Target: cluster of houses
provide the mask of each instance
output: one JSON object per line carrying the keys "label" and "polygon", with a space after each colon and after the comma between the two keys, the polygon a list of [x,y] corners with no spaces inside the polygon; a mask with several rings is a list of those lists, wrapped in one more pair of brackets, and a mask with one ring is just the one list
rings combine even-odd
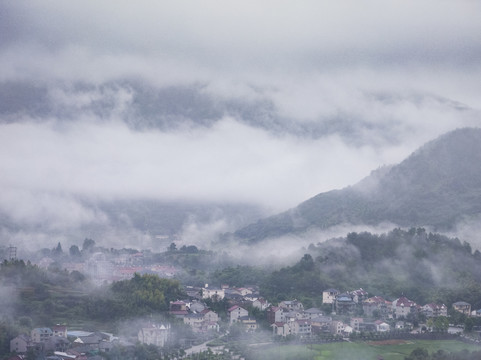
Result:
{"label": "cluster of houses", "polygon": [[172,302],[170,302],[169,313],[175,317],[183,319],[184,323],[190,326],[195,333],[204,333],[210,331],[219,332],[219,317],[217,313],[207,307],[202,301],[196,300],[192,301],[188,300],[179,300]]}
{"label": "cluster of houses", "polygon": [[[409,320],[415,319],[421,314],[428,318],[448,315],[446,305],[431,303],[421,306],[404,296],[392,301],[388,301],[379,296],[369,297],[367,292],[362,289],[346,292],[341,292],[335,289],[327,289],[322,293],[323,304],[331,304],[331,316],[325,316],[320,309],[312,308],[305,310],[302,303],[296,300],[279,302],[278,306],[272,306],[267,309],[267,318],[272,328],[273,334],[284,337],[290,335],[307,336],[325,333],[346,336],[354,332],[385,332],[393,330],[392,325],[396,329],[404,329],[410,326]],[[461,301],[453,304],[453,309],[469,316],[473,315],[470,304]],[[341,319],[350,319],[342,321],[337,315],[343,315]]]}
{"label": "cluster of houses", "polygon": [[245,331],[250,332],[256,330],[258,326],[256,319],[249,315],[248,307],[255,307],[262,311],[267,309],[270,304],[258,294],[258,290],[255,286],[238,288],[232,288],[226,285],[219,287],[215,287],[205,284],[203,288],[187,287],[186,292],[192,300],[179,300],[170,303],[170,314],[183,319],[184,323],[190,326],[195,333],[204,333],[210,331],[219,331],[219,315],[215,312],[207,307],[204,301],[208,299],[215,301],[225,300],[230,306],[227,312],[229,325],[235,324],[243,327]]}
{"label": "cluster of houses", "polygon": [[314,333],[319,333],[326,330],[328,326],[332,323],[332,318],[328,316],[324,316],[322,310],[315,308],[305,310],[303,304],[295,299],[291,301],[283,301],[278,304],[278,306],[272,306],[267,309],[267,319],[273,330],[273,334],[281,336],[296,335],[305,336]]}
{"label": "cluster of houses", "polygon": [[85,360],[92,354],[102,352],[109,352],[118,341],[118,338],[108,333],[103,332],[67,331],[67,327],[63,325],[57,325],[50,328],[46,327],[32,329],[30,334],[21,334],[14,338],[10,342],[10,352],[18,354],[25,354],[31,350],[36,353],[53,354],[50,358],[55,359],[70,359]]}
{"label": "cluster of houses", "polygon": [[[266,317],[272,329],[274,335],[283,336],[293,335],[306,336],[325,333],[346,336],[353,332],[386,332],[395,329],[405,329],[411,326],[410,322],[421,314],[428,318],[447,316],[447,305],[431,303],[421,306],[404,296],[399,297],[393,301],[389,301],[379,296],[369,297],[369,293],[361,288],[353,291],[341,292],[336,289],[328,289],[322,292],[322,302],[331,306],[330,315],[326,316],[323,311],[317,308],[304,309],[303,304],[299,300],[283,301],[276,306],[272,306],[264,299],[260,297],[256,287],[232,288],[227,286],[211,287],[206,284],[203,288],[187,287],[187,294],[195,300],[184,300],[171,302],[170,314],[183,318],[185,324],[190,325],[195,332],[219,331],[219,315],[207,307],[203,301],[208,298],[217,301],[226,299],[231,306],[227,311],[229,325],[236,324],[243,327],[247,332],[256,330],[258,326],[256,319],[251,316],[247,309],[254,307],[262,311],[266,310]],[[470,304],[463,302],[459,302],[452,304],[454,309],[467,315],[472,315]]]}
{"label": "cluster of houses", "polygon": [[[92,253],[88,259],[72,259],[62,264],[62,268],[70,272],[77,271],[87,275],[91,278],[94,283],[102,284],[106,282],[109,283],[116,281],[127,280],[132,278],[135,273],[142,274],[154,274],[164,278],[173,278],[179,270],[171,265],[161,264],[152,264],[146,265],[145,257],[143,252],[120,252],[116,254],[107,254],[103,252]],[[51,257],[44,257],[35,264],[42,268],[47,268],[57,261]]]}
{"label": "cluster of houses", "polygon": [[391,302],[379,296],[369,297],[367,292],[361,288],[357,290],[342,293],[335,289],[328,289],[323,292],[323,304],[332,304],[332,314],[345,314],[349,315],[359,311],[367,317],[375,317],[383,319],[391,318],[394,319],[406,318],[423,314],[427,317],[447,316],[447,307],[443,304],[430,303],[423,306],[417,304],[403,295],[399,298]]}
{"label": "cluster of houses", "polygon": [[[53,360],[59,360],[74,359],[78,360],[95,359],[95,354],[110,352],[113,347],[121,343],[124,345],[132,345],[128,342],[122,341],[117,337],[112,334],[104,332],[68,331],[66,325],[57,325],[50,328],[46,327],[32,329],[29,335],[22,334],[14,338],[10,341],[10,352],[18,354],[17,358],[22,359],[22,356],[26,354],[31,350],[37,354],[53,354],[46,358]],[[137,340],[143,344],[164,347],[170,334],[170,324],[156,324],[148,322],[142,325],[138,331]]]}

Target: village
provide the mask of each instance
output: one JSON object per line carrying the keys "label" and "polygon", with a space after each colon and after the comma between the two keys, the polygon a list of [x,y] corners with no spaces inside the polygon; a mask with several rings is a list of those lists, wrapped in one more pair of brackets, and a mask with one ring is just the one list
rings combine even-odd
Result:
{"label": "village", "polygon": [[[368,292],[362,289],[342,292],[336,289],[326,289],[319,293],[322,298],[322,308],[307,308],[297,299],[282,301],[274,305],[262,297],[256,286],[232,287],[225,285],[217,287],[206,284],[202,287],[185,286],[186,298],[171,301],[168,313],[162,323],[146,321],[136,329],[137,338],[127,338],[93,329],[89,331],[68,329],[66,325],[58,325],[51,327],[35,328],[28,334],[21,334],[10,341],[11,360],[26,359],[28,354],[45,354],[45,359],[53,360],[66,359],[103,359],[118,346],[128,347],[137,344],[152,345],[161,348],[166,347],[179,334],[172,330],[176,324],[181,323],[190,328],[200,342],[212,340],[236,331],[247,334],[270,333],[271,341],[282,341],[282,339],[316,341],[346,341],[360,334],[410,334],[432,333],[461,334],[464,330],[449,323],[448,308],[445,304],[417,304],[403,295],[393,301],[389,301],[379,296],[369,296]],[[472,311],[470,304],[460,301],[450,305],[453,311],[467,317],[481,316],[481,311]],[[179,358],[183,357],[196,342],[194,341],[175,350]],[[227,308],[217,312],[206,304],[215,305],[218,309],[220,304]]]}

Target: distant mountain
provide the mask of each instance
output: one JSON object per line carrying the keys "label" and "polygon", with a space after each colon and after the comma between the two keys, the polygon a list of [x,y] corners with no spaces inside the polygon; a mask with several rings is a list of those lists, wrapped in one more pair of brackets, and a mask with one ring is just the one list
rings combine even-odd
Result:
{"label": "distant mountain", "polygon": [[184,226],[194,223],[199,224],[208,224],[220,220],[235,224],[246,224],[259,218],[262,210],[254,205],[235,203],[227,203],[174,201],[170,202],[157,200],[135,199],[130,200],[120,200],[99,202],[94,204],[91,203],[86,206],[95,207],[107,215],[111,226],[118,228],[129,227],[153,235],[175,236],[180,234],[184,230]]}
{"label": "distant mountain", "polygon": [[38,247],[55,245],[55,241],[66,239],[73,241],[87,237],[91,238],[103,246],[121,246],[122,242],[128,242],[142,234],[153,239],[153,244],[160,244],[167,241],[177,241],[179,236],[183,235],[184,231],[194,229],[218,225],[231,229],[248,224],[263,216],[264,210],[255,205],[241,203],[181,201],[166,201],[141,198],[109,200],[71,198],[73,208],[78,207],[82,212],[94,214],[98,220],[81,223],[72,222],[72,225],[57,226],[55,219],[36,217],[15,218],[0,209],[0,233],[2,237],[0,245],[7,245],[4,240],[11,236],[15,241],[15,234],[19,234],[23,237],[35,238],[37,242],[45,238],[45,242],[37,243]]}
{"label": "distant mountain", "polygon": [[[226,118],[230,117],[245,125],[275,134],[289,134],[303,138],[320,138],[334,134],[353,144],[360,145],[367,143],[373,133],[387,140],[398,139],[399,133],[386,131],[385,124],[377,124],[357,113],[341,112],[331,116],[324,116],[318,121],[301,121],[285,114],[276,105],[276,101],[269,95],[271,90],[253,87],[250,90],[254,96],[248,96],[225,93],[219,94],[209,88],[209,84],[196,83],[173,86],[158,86],[130,78],[119,79],[96,84],[81,82],[51,82],[15,80],[0,81],[0,124],[24,121],[46,122],[51,123],[54,118],[63,123],[75,122],[84,119],[79,113],[91,115],[91,120],[98,122],[122,121],[132,130],[145,131],[155,129],[166,131],[196,127],[209,128]],[[364,95],[379,105],[412,103],[416,106],[421,106],[436,104],[447,111],[465,112],[471,110],[468,106],[444,97],[413,92],[404,94],[371,92]]]}
{"label": "distant mountain", "polygon": [[385,222],[391,222],[400,226],[431,226],[438,230],[446,230],[452,228],[456,222],[464,217],[481,214],[481,128],[465,128],[450,132],[426,144],[398,165],[380,168],[354,186],[322,193],[285,212],[259,221],[235,232],[234,236],[242,240],[254,242],[271,237],[276,237],[292,233],[300,233],[312,228],[325,228],[343,223],[376,225]]}

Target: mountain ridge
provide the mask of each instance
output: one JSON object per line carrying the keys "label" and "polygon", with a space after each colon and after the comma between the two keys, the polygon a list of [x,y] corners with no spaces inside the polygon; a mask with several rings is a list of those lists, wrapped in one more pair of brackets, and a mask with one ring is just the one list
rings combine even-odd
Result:
{"label": "mountain ridge", "polygon": [[255,242],[268,238],[303,232],[311,228],[324,228],[345,223],[356,225],[375,225],[385,222],[389,222],[402,226],[429,226],[439,230],[445,230],[453,228],[456,222],[465,216],[481,214],[481,128],[462,128],[447,133],[427,143],[415,151],[399,164],[380,168],[356,184],[342,189],[321,193],[282,213],[266,218],[242,228],[233,233],[234,237],[243,241]]}

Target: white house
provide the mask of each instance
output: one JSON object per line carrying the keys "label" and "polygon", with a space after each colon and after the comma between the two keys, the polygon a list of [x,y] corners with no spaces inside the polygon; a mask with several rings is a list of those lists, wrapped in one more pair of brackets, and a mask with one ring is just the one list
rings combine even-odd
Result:
{"label": "white house", "polygon": [[36,328],[31,331],[31,338],[34,343],[39,343],[47,341],[47,340],[53,336],[53,331],[49,328]]}
{"label": "white house", "polygon": [[67,327],[64,325],[56,325],[52,327],[53,336],[67,338]]}
{"label": "white house", "polygon": [[267,301],[266,299],[262,298],[257,298],[252,302],[252,306],[261,310],[262,311],[267,309],[270,305]]}
{"label": "white house", "polygon": [[241,317],[248,316],[248,311],[245,309],[237,305],[235,305],[228,309],[228,311],[230,320],[230,324],[232,324],[236,322],[238,322]]}
{"label": "white house", "polygon": [[392,308],[393,314],[395,318],[401,318],[405,317],[411,313],[415,313],[416,309],[416,303],[408,299],[404,296],[401,296],[401,297],[397,299],[392,302]]}
{"label": "white house", "polygon": [[153,345],[157,346],[162,347],[164,346],[167,340],[170,327],[170,325],[165,326],[161,325],[159,326],[150,324],[141,328],[138,333],[138,339],[140,343],[149,345]]}
{"label": "white house", "polygon": [[210,288],[208,284],[205,284],[205,286],[202,290],[202,298],[209,298],[217,300],[221,300],[224,299],[225,295],[225,290],[217,287],[211,287]]}
{"label": "white house", "polygon": [[376,322],[375,320],[376,330],[378,332],[386,332],[390,331],[390,325],[385,322],[381,321],[382,320],[377,320]]}
{"label": "white house", "polygon": [[340,291],[336,289],[331,289],[333,288],[323,291],[322,296],[322,300],[323,304],[332,304],[335,302],[336,296],[340,294]]}

